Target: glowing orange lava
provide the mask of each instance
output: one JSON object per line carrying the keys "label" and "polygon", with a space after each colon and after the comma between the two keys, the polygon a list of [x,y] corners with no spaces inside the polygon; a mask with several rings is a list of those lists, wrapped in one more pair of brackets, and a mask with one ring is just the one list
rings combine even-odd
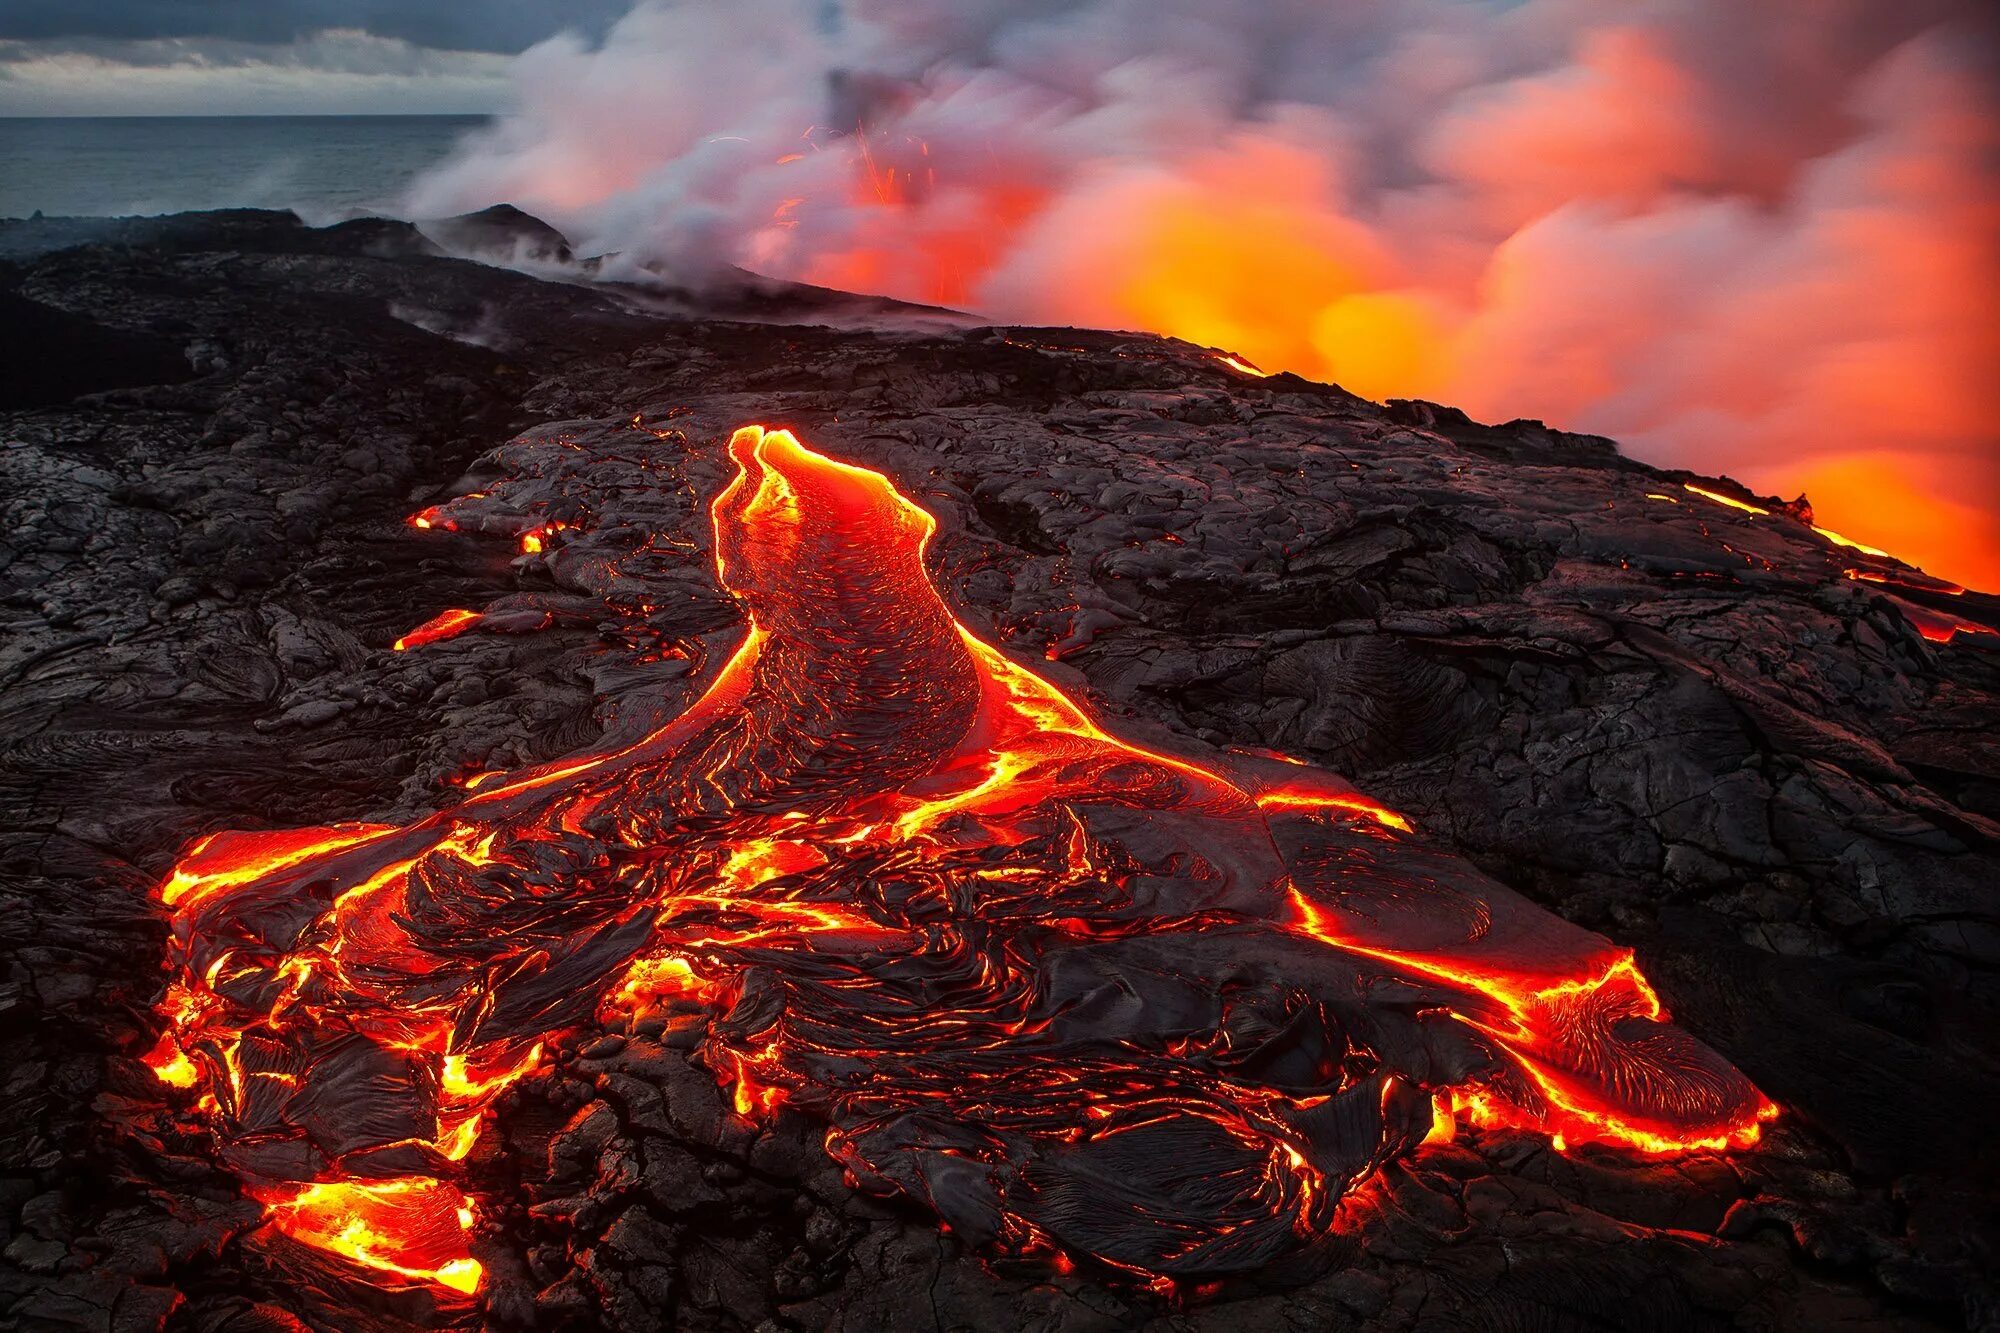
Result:
{"label": "glowing orange lava", "polygon": [[471,1201],[451,1185],[425,1176],[381,1180],[314,1183],[298,1189],[257,1194],[276,1229],[299,1241],[392,1276],[436,1283],[468,1295],[477,1290],[483,1267],[465,1252],[466,1234],[474,1220]]}
{"label": "glowing orange lava", "polygon": [[1713,502],[1751,515],[1762,516],[1769,514],[1769,510],[1719,492],[1689,483],[1684,483],[1684,489]]}
{"label": "glowing orange lava", "polygon": [[1274,372],[1264,371],[1247,360],[1229,353],[1218,353],[1216,359],[1232,369],[1244,374],[1259,378],[1269,378]]}
{"label": "glowing orange lava", "polygon": [[737,475],[712,503],[716,575],[746,611],[747,631],[697,702],[628,747],[467,782],[461,804],[414,823],[212,835],[193,846],[159,891],[173,918],[166,1032],[147,1063],[207,1118],[222,1157],[282,1233],[367,1269],[376,1281],[472,1290],[480,1278],[459,1171],[499,1093],[537,1067],[546,1037],[668,1000],[711,1015],[698,1055],[746,1117],[791,1105],[830,1124],[826,1146],[859,1181],[920,1200],[972,1245],[1097,1264],[1151,1282],[1249,1271],[1366,1213],[1349,1201],[1382,1164],[1461,1124],[1519,1126],[1652,1152],[1745,1147],[1775,1110],[1728,1062],[1673,1026],[1629,952],[1548,914],[1417,836],[1412,823],[1328,774],[1274,757],[1144,748],[1116,738],[1061,690],[960,623],[925,571],[936,523],[879,473],[814,453],[788,432],[746,426],[728,442]]}
{"label": "glowing orange lava", "polygon": [[479,612],[462,609],[449,609],[398,638],[393,645],[394,651],[400,652],[426,644],[452,638],[474,627],[483,618]]}

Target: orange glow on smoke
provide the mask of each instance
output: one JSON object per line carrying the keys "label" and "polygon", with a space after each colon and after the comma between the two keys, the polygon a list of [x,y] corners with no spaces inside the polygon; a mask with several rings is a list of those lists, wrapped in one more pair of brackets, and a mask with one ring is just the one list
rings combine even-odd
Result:
{"label": "orange glow on smoke", "polygon": [[[1352,1190],[1382,1161],[1460,1124],[1513,1125],[1655,1153],[1745,1147],[1776,1110],[1722,1059],[1672,1028],[1632,956],[1437,858],[1406,819],[1318,769],[1247,754],[1194,761],[1118,739],[1067,694],[957,620],[924,565],[937,523],[881,473],[826,457],[785,432],[748,426],[728,442],[736,476],[712,500],[715,574],[746,610],[744,637],[695,703],[636,743],[465,786],[460,804],[414,823],[210,835],[193,845],[159,890],[173,926],[164,1037],[145,1061],[165,1085],[184,1090],[275,1230],[395,1283],[474,1291],[481,1276],[466,1239],[477,1207],[456,1182],[498,1095],[539,1067],[548,1037],[657,1005],[719,1016],[698,1051],[742,1117],[763,1118],[794,1098],[835,1120],[827,1142],[851,1170],[872,1171],[864,1126],[946,1111],[1053,1151],[1087,1148],[1166,1124],[1201,1126],[1241,1176],[1234,1198],[1215,1197],[1217,1245],[1243,1227],[1307,1236],[1365,1214]],[[1364,1049],[1320,1067],[1313,1093],[1240,1073],[1228,1024],[1060,1047],[1065,1015],[1041,1011],[1038,950],[1116,951],[1124,940],[1182,945],[1232,974],[1272,959],[1286,996],[1314,975],[1327,996],[1387,988],[1406,998],[1372,1021],[1416,1023],[1463,1074],[1395,1073]],[[1333,1097],[1357,1099],[1382,1136],[1373,1166],[1321,1155],[1314,1118]],[[1064,1252],[1026,1211],[1006,1210],[997,1242],[1026,1255]],[[1129,820],[1188,841],[1153,863],[1117,840]],[[1179,1241],[1150,1268],[1084,1250],[1143,1281],[1165,1280],[1193,1243]],[[326,1079],[357,1103],[329,1127],[319,1100]],[[816,1072],[859,1057],[868,1075],[854,1084]],[[757,985],[785,998],[780,1017],[758,1018]],[[916,967],[938,968],[944,987],[895,980]]]}
{"label": "orange glow on smoke", "polygon": [[[1993,627],[1894,595],[1889,599],[1908,623],[1926,640],[1941,644],[1950,644],[1961,634],[1984,635],[2000,634]],[[1843,570],[1844,577],[1857,581],[1936,595],[1959,596],[1966,592],[1965,587],[1912,570],[1851,568]],[[1713,503],[1733,509],[1755,519],[1771,519],[1771,511],[1753,503],[1688,482],[1684,489]],[[1810,524],[1810,530],[1835,546],[1884,559],[1894,559],[1885,551],[1856,541],[1841,533]],[[1649,499],[1677,502],[1674,497],[1650,493]]]}
{"label": "orange glow on smoke", "polygon": [[[1478,114],[1447,115],[1421,162],[1463,193],[1358,198],[1318,126],[1237,124],[1203,150],[1179,142],[1153,156],[1115,153],[1078,170],[1029,141],[933,148],[915,132],[868,128],[781,158],[773,174],[795,174],[737,258],[762,273],[970,310],[1013,322],[1146,330],[1225,350],[1248,365],[1328,380],[1370,399],[1423,396],[1488,419],[1539,417],[1558,427],[1613,435],[1636,458],[1738,475],[1775,494],[1807,494],[1832,529],[1973,586],[2000,588],[2000,493],[1991,437],[2000,406],[1989,369],[2000,348],[1980,294],[1992,289],[1989,192],[1970,191],[1953,173],[1983,170],[1992,135],[1973,134],[1952,77],[1925,79],[1909,56],[1907,122],[1882,138],[1881,159],[1807,161],[1783,217],[1811,216],[1795,248],[1775,244],[1770,194],[1781,187],[1698,133],[1685,116],[1689,74],[1644,27],[1616,25],[1581,43],[1568,76],[1501,84]],[[1740,263],[1702,287],[1707,246]],[[823,147],[845,161],[845,175],[829,171]],[[1862,439],[1880,456],[1847,457]]]}
{"label": "orange glow on smoke", "polygon": [[624,278],[644,267],[686,284],[740,270],[963,309],[1009,325],[1145,329],[1377,397],[1423,397],[1495,423],[1521,417],[1611,437],[1638,461],[1741,479],[1763,495],[1807,495],[1828,529],[1974,587],[2000,588],[2000,322],[1993,319],[2000,124],[1989,60],[1955,5],[1499,4],[1232,6],[977,6],[978,21],[947,20],[937,7],[832,2],[811,22],[775,22],[725,6],[638,5],[599,41],[546,43],[516,66],[512,113],[418,183],[415,215],[437,217],[509,201],[561,225]]}
{"label": "orange glow on smoke", "polygon": [[1104,178],[1094,189],[1062,199],[1024,225],[1022,243],[1042,261],[1032,273],[1002,270],[984,290],[990,305],[1047,320],[1156,331],[1235,353],[1255,364],[1335,380],[1353,392],[1375,398],[1435,391],[1445,381],[1450,361],[1445,314],[1432,298],[1397,285],[1395,263],[1379,239],[1326,204],[1334,186],[1316,155],[1265,136],[1241,133],[1220,150],[1186,155],[1172,172],[1136,169]]}

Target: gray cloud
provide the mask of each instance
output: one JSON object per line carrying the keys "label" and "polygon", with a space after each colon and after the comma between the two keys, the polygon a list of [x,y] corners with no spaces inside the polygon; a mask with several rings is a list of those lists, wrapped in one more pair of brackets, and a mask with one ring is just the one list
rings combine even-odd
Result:
{"label": "gray cloud", "polygon": [[327,29],[284,43],[261,43],[232,38],[198,37],[135,39],[74,37],[37,41],[0,40],[0,116],[346,114],[488,111],[506,100],[505,72],[512,57],[501,53],[433,48],[353,29]]}
{"label": "gray cloud", "polygon": [[214,73],[252,69],[306,71],[358,75],[416,76],[454,72],[469,57],[490,61],[501,58],[497,53],[469,52],[420,46],[402,39],[379,37],[357,30],[328,29],[280,44],[214,37],[135,39],[74,37],[35,42],[0,39],[0,77],[9,77],[9,66],[56,64],[71,58],[97,68],[116,66],[139,71],[175,69]]}
{"label": "gray cloud", "polygon": [[629,7],[629,0],[11,0],[0,7],[0,38],[26,43],[145,42],[166,39],[209,39],[260,44],[289,44],[326,29],[352,29],[435,49],[513,53],[566,28],[594,35]]}

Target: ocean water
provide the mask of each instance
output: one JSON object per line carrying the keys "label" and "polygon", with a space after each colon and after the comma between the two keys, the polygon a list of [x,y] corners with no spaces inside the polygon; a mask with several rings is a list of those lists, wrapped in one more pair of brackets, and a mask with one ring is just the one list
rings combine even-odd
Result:
{"label": "ocean water", "polygon": [[225,207],[293,208],[311,223],[322,223],[371,212],[391,212],[412,178],[444,157],[460,136],[486,122],[482,116],[277,116],[224,117],[0,118],[0,217],[26,217],[38,210],[50,215],[137,215]]}

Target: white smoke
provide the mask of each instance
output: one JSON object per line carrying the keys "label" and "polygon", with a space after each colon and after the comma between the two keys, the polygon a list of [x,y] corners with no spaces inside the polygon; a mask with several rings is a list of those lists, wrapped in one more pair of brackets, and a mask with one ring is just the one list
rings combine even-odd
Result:
{"label": "white smoke", "polygon": [[514,63],[515,110],[420,183],[410,207],[420,217],[510,201],[557,222],[581,247],[697,280],[726,266],[972,309],[1002,320],[1153,328],[1344,384],[1360,393],[1435,396],[1492,419],[1526,414],[1619,437],[1635,455],[1812,496],[1827,523],[1969,581],[2000,587],[2000,331],[2000,203],[1995,24],[1984,6],[1961,0],[1671,0],[1479,2],[1475,0],[1032,0],[1028,3],[750,0],[745,3],[640,4],[596,46],[566,35],[534,47]]}

